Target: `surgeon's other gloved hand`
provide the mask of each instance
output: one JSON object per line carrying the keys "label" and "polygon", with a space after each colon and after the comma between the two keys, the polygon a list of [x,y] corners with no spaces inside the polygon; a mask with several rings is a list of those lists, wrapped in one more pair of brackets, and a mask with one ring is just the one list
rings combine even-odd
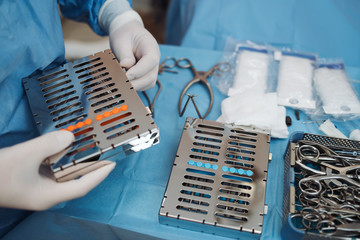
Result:
{"label": "surgeon's other gloved hand", "polygon": [[151,88],[155,85],[157,77],[160,57],[160,52],[159,47],[154,37],[144,28],[143,23],[140,17],[130,6],[126,0],[107,0],[100,11],[99,17],[98,17],[100,25],[105,32],[109,33],[110,45],[113,52],[119,61],[121,66],[128,70],[126,74],[136,90],[141,91]]}
{"label": "surgeon's other gloved hand", "polygon": [[0,207],[14,208],[30,210],[45,210],[61,202],[69,200],[83,196],[100,183],[115,167],[115,163],[111,163],[87,174],[78,179],[60,183],[50,178],[39,173],[40,166],[44,159],[61,151],[70,145],[74,139],[73,133],[66,131],[59,131],[50,133],[26,142],[15,145],[11,147],[0,149]]}

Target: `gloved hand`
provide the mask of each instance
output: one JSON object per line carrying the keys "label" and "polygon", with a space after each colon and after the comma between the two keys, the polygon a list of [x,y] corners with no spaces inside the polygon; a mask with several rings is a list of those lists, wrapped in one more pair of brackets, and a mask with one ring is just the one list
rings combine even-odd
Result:
{"label": "gloved hand", "polygon": [[11,147],[0,149],[0,207],[15,208],[30,210],[44,210],[61,202],[69,200],[83,196],[100,183],[115,167],[115,163],[112,163],[89,173],[78,179],[60,183],[39,173],[40,165],[47,157],[59,152],[71,144],[74,139],[73,133],[66,131],[59,131],[50,133],[26,142]]}
{"label": "gloved hand", "polygon": [[160,52],[159,47],[155,39],[144,27],[140,16],[132,9],[126,0],[107,0],[102,7],[98,17],[99,23],[103,30],[109,34],[110,44],[111,49],[119,61],[121,66],[128,70],[126,74],[136,90],[141,91],[146,90],[154,86],[156,82],[160,57]]}
{"label": "gloved hand", "polygon": [[136,20],[132,20],[119,28],[110,34],[110,47],[119,61],[121,66],[127,69],[126,75],[133,85],[136,90],[141,91],[151,88],[155,85],[158,73],[158,68],[160,57],[160,53],[158,45],[153,36],[145,29],[141,23]]}

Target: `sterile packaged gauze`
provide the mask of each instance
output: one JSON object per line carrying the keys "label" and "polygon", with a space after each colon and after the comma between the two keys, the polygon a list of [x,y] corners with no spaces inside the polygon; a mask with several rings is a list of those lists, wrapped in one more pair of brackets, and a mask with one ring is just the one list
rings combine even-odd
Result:
{"label": "sterile packaged gauze", "polygon": [[249,91],[253,93],[260,93],[264,94],[267,90],[267,86],[269,77],[272,58],[272,52],[265,46],[257,45],[247,46],[249,45],[238,44],[236,50],[236,54],[234,70],[234,76],[232,86],[228,90],[228,96],[232,96],[241,93],[247,92]]}
{"label": "sterile packaged gauze", "polygon": [[313,76],[317,57],[313,54],[307,54],[299,53],[291,51],[281,51],[281,54],[278,72],[278,83],[277,87],[278,99],[278,104],[298,109],[308,110],[315,109],[315,101],[313,87]]}
{"label": "sterile packaged gauze", "polygon": [[315,70],[314,81],[314,85],[324,113],[329,114],[336,118],[350,118],[360,114],[360,103],[358,98],[351,84],[347,75],[343,61],[341,59],[335,60],[323,59],[319,59]]}
{"label": "sterile packaged gauze", "polygon": [[250,91],[256,93],[265,93],[267,89],[267,81],[271,71],[272,53],[271,47],[263,45],[256,44],[249,41],[243,42],[230,38],[228,38],[225,48],[223,56],[221,61],[230,63],[232,70],[219,76],[214,74],[211,79],[219,90],[224,94],[230,96],[247,91]]}

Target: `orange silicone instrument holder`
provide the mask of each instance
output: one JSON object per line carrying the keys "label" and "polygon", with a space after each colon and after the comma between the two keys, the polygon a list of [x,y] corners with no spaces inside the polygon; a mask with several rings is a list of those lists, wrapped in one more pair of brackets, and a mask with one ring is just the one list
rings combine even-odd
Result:
{"label": "orange silicone instrument holder", "polygon": [[62,130],[73,131],[77,129],[81,128],[87,125],[89,125],[93,122],[92,121],[91,119],[86,119],[85,121],[81,122],[79,122],[75,125],[71,125],[69,126],[65,129],[60,129]]}
{"label": "orange silicone instrument holder", "polygon": [[124,105],[119,108],[115,108],[111,111],[108,111],[102,114],[98,114],[96,117],[97,122],[98,121],[100,121],[104,118],[106,118],[112,115],[116,114],[120,112],[125,111],[129,108],[128,107],[127,105]]}
{"label": "orange silicone instrument holder", "polygon": [[[102,114],[98,114],[96,117],[97,122],[98,121],[100,121],[104,118],[110,117],[112,115],[116,114],[120,112],[125,111],[129,108],[128,107],[127,105],[124,105],[119,108],[115,108],[111,111],[108,111]],[[81,128],[92,123],[92,120],[90,119],[86,119],[85,121],[81,122],[79,122],[75,125],[71,125],[69,126],[65,129],[60,129],[62,130],[73,131],[77,129]]]}

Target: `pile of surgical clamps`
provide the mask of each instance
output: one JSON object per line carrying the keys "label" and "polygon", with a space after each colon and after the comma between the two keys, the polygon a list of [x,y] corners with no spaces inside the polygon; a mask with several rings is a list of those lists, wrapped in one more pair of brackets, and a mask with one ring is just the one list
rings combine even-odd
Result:
{"label": "pile of surgical clamps", "polygon": [[288,147],[285,158],[284,207],[283,211],[284,222],[283,235],[292,236],[296,235],[304,239],[342,239],[347,238],[352,239],[360,237],[360,155],[360,142],[346,139],[336,138],[310,134],[297,133],[293,135]]}

